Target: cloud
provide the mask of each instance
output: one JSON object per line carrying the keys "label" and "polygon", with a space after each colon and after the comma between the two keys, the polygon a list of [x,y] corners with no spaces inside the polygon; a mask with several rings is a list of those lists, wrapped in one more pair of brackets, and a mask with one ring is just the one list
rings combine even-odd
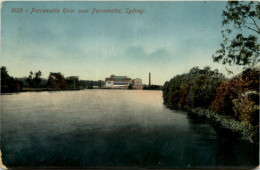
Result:
{"label": "cloud", "polygon": [[155,49],[154,51],[150,52],[146,52],[142,46],[130,46],[125,52],[125,56],[127,56],[128,57],[130,62],[132,63],[136,63],[136,62],[145,64],[145,63],[154,65],[158,65],[165,64],[169,61],[172,56],[170,52],[165,48],[163,48]]}

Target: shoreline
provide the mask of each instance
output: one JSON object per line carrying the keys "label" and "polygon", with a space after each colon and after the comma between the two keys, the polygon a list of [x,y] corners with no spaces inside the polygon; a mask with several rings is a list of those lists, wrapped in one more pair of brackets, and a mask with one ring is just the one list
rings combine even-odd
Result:
{"label": "shoreline", "polygon": [[149,90],[162,91],[159,89],[136,89],[132,88],[134,89],[122,88],[97,88],[93,87],[95,88],[89,88],[79,89],[81,88],[75,89],[58,89],[42,88],[25,88],[21,91],[6,92],[2,92],[0,93],[1,95],[10,94],[25,92],[42,92],[51,91],[49,92],[54,91],[72,91],[89,90]]}
{"label": "shoreline", "polygon": [[1,92],[1,96],[3,94],[11,94],[15,93],[30,92],[39,92],[54,91],[71,91],[82,90],[80,89],[56,89],[42,88],[37,88],[39,89],[35,88],[30,88],[26,89],[28,88],[25,89],[20,91],[6,92]]}
{"label": "shoreline", "polygon": [[199,108],[189,109],[180,108],[174,107],[170,107],[166,105],[166,107],[171,109],[172,110],[181,110],[186,111],[188,116],[195,119],[199,119],[203,121],[206,120],[208,120],[212,122],[216,126],[226,130],[229,130],[230,132],[239,134],[242,138],[243,139],[248,141],[252,143],[259,143],[259,128],[255,127],[254,127],[250,124],[245,122],[241,122],[234,119],[228,116],[221,115],[217,114],[212,111],[208,109]]}

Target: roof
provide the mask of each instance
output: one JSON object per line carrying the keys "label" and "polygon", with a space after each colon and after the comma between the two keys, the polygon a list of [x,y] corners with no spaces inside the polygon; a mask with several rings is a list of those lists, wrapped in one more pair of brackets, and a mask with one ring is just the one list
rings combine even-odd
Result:
{"label": "roof", "polygon": [[113,79],[117,80],[124,79],[131,79],[129,77],[125,76],[114,76],[112,77],[108,77],[105,79]]}
{"label": "roof", "polygon": [[112,78],[116,79],[131,79],[129,77],[125,76],[116,76]]}

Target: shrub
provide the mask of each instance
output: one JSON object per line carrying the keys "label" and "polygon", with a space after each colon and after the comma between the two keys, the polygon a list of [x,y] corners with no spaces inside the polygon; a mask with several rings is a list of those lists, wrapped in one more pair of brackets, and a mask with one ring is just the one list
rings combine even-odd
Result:
{"label": "shrub", "polygon": [[258,118],[259,116],[259,105],[258,107],[259,99],[259,69],[247,69],[237,76],[228,81],[224,82],[218,87],[214,101],[212,103],[210,108],[215,112],[222,115],[229,115],[237,120],[249,122],[255,125],[259,124]]}
{"label": "shrub", "polygon": [[[237,98],[232,101],[234,104],[233,110],[236,116],[237,117],[238,117],[240,121],[244,121],[250,123],[254,126],[257,126],[259,122],[259,107],[258,103],[260,103],[255,99],[259,99],[259,95],[258,94],[250,93],[245,95],[244,95]],[[256,97],[251,97],[253,96],[258,96]]]}

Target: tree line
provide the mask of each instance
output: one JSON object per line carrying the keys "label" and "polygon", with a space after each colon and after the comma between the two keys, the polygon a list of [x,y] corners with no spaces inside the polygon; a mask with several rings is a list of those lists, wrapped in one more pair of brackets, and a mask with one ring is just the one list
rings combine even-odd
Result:
{"label": "tree line", "polygon": [[33,73],[32,71],[30,72],[28,77],[24,79],[13,78],[13,77],[8,74],[8,70],[5,66],[1,66],[1,93],[17,92],[29,90],[42,90],[40,89],[48,90],[64,90],[79,89],[80,85],[79,77],[75,76],[73,76],[65,78],[62,73],[58,72],[59,73],[50,73],[48,78],[47,81],[43,81],[41,71],[40,71]]}
{"label": "tree line", "polygon": [[52,90],[69,90],[88,89],[92,89],[94,85],[95,86],[97,87],[101,87],[105,85],[105,82],[100,80],[99,81],[85,80],[79,80],[79,76],[73,76],[67,77],[65,78],[63,74],[59,72],[50,72],[47,80],[42,78],[42,73],[41,71],[35,72],[35,73],[31,71],[28,76],[29,77],[23,78],[14,78],[8,74],[8,70],[5,66],[1,66],[1,92],[4,93],[16,92],[27,91],[31,91]]}
{"label": "tree line", "polygon": [[223,74],[219,73],[218,70],[212,70],[208,67],[201,69],[194,67],[187,73],[181,75],[177,75],[169,81],[164,84],[163,89],[163,99],[165,104],[170,107],[174,109],[188,109],[198,108],[209,109],[213,111],[217,114],[229,116],[239,121],[249,123],[254,126],[259,126],[259,84],[260,68],[248,68],[238,75],[230,79],[225,78]]}

